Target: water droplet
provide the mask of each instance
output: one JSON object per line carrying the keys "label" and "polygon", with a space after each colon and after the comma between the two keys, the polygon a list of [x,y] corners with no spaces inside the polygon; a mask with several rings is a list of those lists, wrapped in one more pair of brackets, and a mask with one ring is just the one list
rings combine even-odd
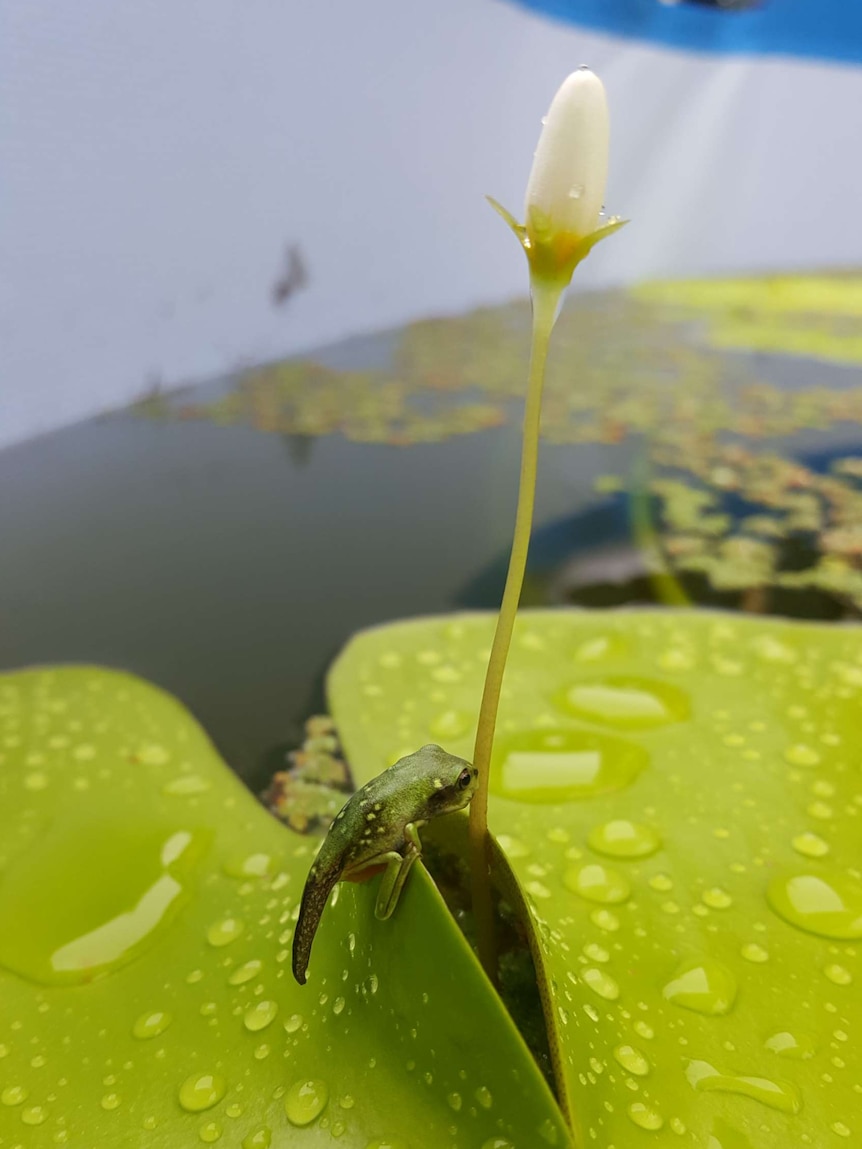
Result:
{"label": "water droplet", "polygon": [[852,974],[844,967],[838,964],[830,964],[825,967],[823,971],[825,975],[833,984],[843,986],[851,984],[853,980]]}
{"label": "water droplet", "polygon": [[219,1140],[222,1134],[222,1128],[217,1122],[207,1122],[199,1128],[198,1133],[200,1140],[205,1143],[213,1143]]}
{"label": "water droplet", "polygon": [[7,1106],[16,1106],[23,1103],[29,1095],[28,1090],[24,1087],[20,1085],[13,1085],[5,1087],[0,1095],[0,1103]]}
{"label": "water droplet", "polygon": [[[122,820],[90,826],[59,819],[30,850],[24,850],[9,867],[0,886],[0,918],[5,924],[0,936],[0,964],[33,981],[44,984],[80,984],[136,958],[161,935],[191,893],[199,862],[206,847],[208,836],[200,832],[153,830]],[[75,858],[75,882],[68,883],[69,858]]]}
{"label": "water droplet", "polygon": [[477,1102],[485,1109],[490,1109],[493,1104],[493,1098],[488,1088],[484,1086],[480,1086],[475,1092],[474,1096]]}
{"label": "water droplet", "polygon": [[581,971],[580,978],[586,985],[601,997],[607,1000],[616,1000],[620,993],[619,987],[614,978],[601,969],[594,967],[587,967]]}
{"label": "water droplet", "polygon": [[565,872],[563,880],[566,887],[587,900],[608,904],[622,903],[630,897],[631,889],[628,879],[618,872],[598,863],[588,863],[577,867],[570,868]]}
{"label": "water droplet", "polygon": [[629,1072],[637,1076],[644,1076],[648,1074],[650,1069],[650,1064],[647,1058],[637,1048],[627,1044],[620,1044],[614,1050],[614,1056],[620,1065]]}
{"label": "water droplet", "polygon": [[569,199],[578,200],[584,195],[584,186],[581,184],[574,184],[569,188],[568,195]]}
{"label": "water droplet", "polygon": [[447,1095],[447,1102],[452,1109],[457,1112],[462,1108],[462,1098],[459,1092],[452,1092]]}
{"label": "water droplet", "polygon": [[262,1124],[245,1137],[242,1143],[242,1149],[269,1149],[271,1142],[272,1136],[270,1128]]}
{"label": "water droplet", "polygon": [[651,877],[648,883],[651,888],[660,892],[669,892],[673,887],[673,881],[668,874],[660,873]]}
{"label": "water droplet", "polygon": [[450,709],[439,714],[432,720],[429,726],[430,732],[435,738],[446,739],[458,738],[463,735],[471,728],[471,718],[466,713],[455,709]]}
{"label": "water droplet", "polygon": [[790,1059],[803,1060],[810,1059],[814,1054],[814,1045],[810,1038],[805,1037],[800,1038],[787,1031],[781,1031],[769,1036],[764,1043],[765,1048],[779,1056]]}
{"label": "water droplet", "polygon": [[599,681],[574,683],[558,700],[563,709],[582,719],[625,729],[645,729],[682,721],[689,717],[690,711],[688,696],[677,687],[663,682],[637,678],[610,678]]}
{"label": "water droplet", "polygon": [[514,1145],[506,1139],[498,1136],[494,1136],[482,1143],[481,1149],[515,1149]]}
{"label": "water droplet", "polygon": [[228,983],[235,986],[244,984],[252,980],[260,974],[263,963],[258,959],[250,959],[232,971],[228,978]]}
{"label": "water droplet", "polygon": [[616,819],[592,828],[587,839],[589,845],[594,851],[614,857],[625,858],[639,858],[646,857],[656,852],[661,847],[661,840],[658,834],[649,827],[623,819]]}
{"label": "water droplet", "polygon": [[620,921],[618,916],[611,911],[606,909],[598,909],[591,912],[590,919],[596,926],[608,932],[614,932],[620,929]]}
{"label": "water droplet", "polygon": [[346,1006],[346,999],[342,996],[337,996],[333,1002],[332,1010],[335,1015],[340,1015]]}
{"label": "water droplet", "polygon": [[709,1015],[727,1014],[733,1007],[737,991],[736,981],[731,971],[711,958],[691,958],[678,966],[672,978],[663,988],[663,996],[673,1003],[693,1011]]}
{"label": "water droplet", "polygon": [[272,857],[265,853],[255,853],[248,855],[240,855],[227,858],[223,864],[223,871],[229,876],[241,880],[253,878],[262,878],[270,876],[274,869],[274,862]]}
{"label": "water droplet", "polygon": [[243,921],[235,918],[225,918],[209,927],[206,935],[208,943],[214,947],[223,947],[235,940],[243,933],[245,926]]}
{"label": "water droplet", "polygon": [[657,664],[662,670],[673,671],[688,671],[694,669],[697,664],[697,660],[693,651],[679,647],[669,647],[660,653],[657,660]]}
{"label": "water droplet", "polygon": [[503,740],[492,764],[491,789],[503,797],[531,803],[557,803],[581,800],[621,789],[629,785],[648,763],[648,754],[641,746],[607,735],[576,730],[532,731]]}
{"label": "water droplet", "polygon": [[775,877],[767,888],[767,899],[772,909],[787,922],[805,931],[824,937],[849,940],[862,937],[862,885],[839,872],[824,874],[799,873]]}
{"label": "water droplet", "polygon": [[839,1136],[846,1138],[851,1135],[851,1131],[849,1127],[842,1122],[835,1122],[831,1124],[830,1129]]}
{"label": "water droplet", "polygon": [[583,947],[583,951],[586,956],[592,960],[604,963],[609,961],[610,955],[606,949],[596,943],[589,943]]}
{"label": "water droplet", "polygon": [[224,1078],[215,1074],[204,1073],[191,1075],[182,1084],[179,1091],[179,1104],[189,1112],[198,1112],[206,1110],[217,1104],[224,1096],[227,1088],[227,1084]]}
{"label": "water droplet", "polygon": [[210,781],[198,775],[189,774],[177,777],[165,784],[162,789],[163,794],[171,796],[192,796],[207,792],[210,788]]}
{"label": "water droplet", "polygon": [[272,1023],[278,1013],[278,1005],[273,1000],[260,1000],[248,1008],[244,1014],[243,1023],[246,1029],[252,1032],[257,1032],[264,1029]]}
{"label": "water droplet", "polygon": [[796,652],[789,646],[771,636],[763,635],[752,640],[751,647],[757,657],[766,662],[791,664],[797,660]]}
{"label": "water droplet", "polygon": [[296,1013],[284,1020],[284,1027],[287,1033],[292,1034],[301,1028],[304,1019],[301,1014]]}
{"label": "water droplet", "polygon": [[406,1143],[399,1138],[391,1138],[386,1137],[379,1139],[374,1139],[366,1144],[365,1149],[409,1149]]}
{"label": "water droplet", "polygon": [[790,764],[797,766],[809,768],[817,766],[821,761],[821,755],[816,749],[808,745],[799,743],[789,746],[784,753],[785,760]]}
{"label": "water droplet", "polygon": [[722,909],[727,908],[732,905],[732,898],[727,892],[719,887],[714,887],[703,892],[701,896],[703,903],[713,909]]}
{"label": "water droplet", "polygon": [[637,1126],[646,1130],[655,1131],[661,1129],[664,1123],[663,1118],[656,1110],[641,1102],[634,1102],[629,1106],[627,1111],[630,1118]]}
{"label": "water droplet", "polygon": [[43,1124],[49,1114],[43,1106],[37,1105],[22,1110],[21,1119],[23,1123],[29,1126],[37,1126]]}
{"label": "water droplet", "polygon": [[116,1093],[108,1093],[102,1097],[100,1103],[102,1108],[107,1111],[113,1110],[119,1107],[121,1103],[121,1097]]}
{"label": "water droplet", "polygon": [[788,1082],[779,1082],[757,1076],[740,1076],[723,1074],[707,1062],[695,1060],[689,1062],[685,1073],[693,1088],[699,1092],[722,1092],[738,1094],[749,1097],[777,1110],[792,1113],[798,1113],[802,1106],[801,1097],[796,1087]]}
{"label": "water droplet", "polygon": [[170,1013],[163,1011],[149,1011],[140,1015],[135,1021],[132,1028],[132,1035],[136,1038],[142,1040],[150,1039],[163,1033],[169,1026],[173,1019]]}
{"label": "water droplet", "polygon": [[295,1082],[288,1090],[284,1103],[286,1116],[293,1125],[302,1127],[311,1123],[322,1113],[328,1103],[328,1088],[323,1080],[313,1079]]}
{"label": "water droplet", "polygon": [[652,1040],[655,1035],[653,1028],[646,1022],[642,1020],[637,1020],[634,1024],[633,1028],[640,1036],[647,1040]]}
{"label": "water droplet", "polygon": [[793,838],[792,843],[793,848],[799,853],[805,856],[812,857],[822,857],[829,853],[829,846],[824,840],[814,833],[808,832],[804,832]]}
{"label": "water droplet", "polygon": [[496,839],[498,844],[503,851],[507,858],[511,859],[528,856],[531,852],[530,847],[525,843],[518,839],[501,833]]}
{"label": "water droplet", "polygon": [[753,963],[763,963],[769,960],[769,952],[757,943],[746,943],[741,948],[740,952],[742,957]]}

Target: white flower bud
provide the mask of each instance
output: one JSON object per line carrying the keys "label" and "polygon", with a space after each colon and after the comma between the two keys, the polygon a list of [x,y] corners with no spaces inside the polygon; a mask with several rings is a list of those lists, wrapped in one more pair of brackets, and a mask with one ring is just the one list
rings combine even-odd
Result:
{"label": "white flower bud", "polygon": [[490,196],[489,202],[508,224],[525,250],[531,268],[531,281],[534,285],[542,281],[564,287],[570,282],[574,269],[600,241],[621,228],[626,222],[615,215],[606,221],[601,218],[607,175],[609,143],[609,119],[604,87],[596,75],[585,66],[568,76],[557,92],[546,117],[535,155],[526,195],[524,224],[519,224],[510,213]]}
{"label": "white flower bud", "polygon": [[553,235],[564,235],[574,240],[583,239],[597,229],[604,199],[607,177],[609,142],[609,118],[604,87],[598,77],[585,66],[569,75],[556,93],[544,123],[527,188],[525,207],[525,221],[528,235],[532,240],[533,220],[538,238],[546,243]]}

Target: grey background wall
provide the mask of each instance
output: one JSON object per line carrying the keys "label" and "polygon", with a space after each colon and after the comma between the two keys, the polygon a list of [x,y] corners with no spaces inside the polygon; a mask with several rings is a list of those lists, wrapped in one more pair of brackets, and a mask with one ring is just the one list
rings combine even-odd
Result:
{"label": "grey background wall", "polygon": [[[862,232],[854,218],[860,175],[862,74],[854,68],[781,59],[746,59],[686,54],[580,32],[496,0],[440,0],[423,5],[393,1],[180,0],[143,4],[130,0],[0,1],[0,446],[131,400],[157,383],[169,387],[326,343],[346,335],[525,293],[523,255],[482,199],[488,191],[518,213],[541,118],[562,76],[585,61],[603,77],[610,97],[613,135],[608,210],[633,219],[623,236],[599,249],[578,275],[581,288],[665,276],[861,264]],[[278,308],[271,298],[289,244],[300,245],[309,285]]]}

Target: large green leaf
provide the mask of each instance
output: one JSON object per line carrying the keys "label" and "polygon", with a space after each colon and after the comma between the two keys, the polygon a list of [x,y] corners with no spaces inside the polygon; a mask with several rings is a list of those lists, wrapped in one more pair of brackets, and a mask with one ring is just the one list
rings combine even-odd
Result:
{"label": "large green leaf", "polygon": [[[638,612],[605,613],[527,612],[520,618],[505,682],[492,779],[490,826],[516,874],[530,915],[547,996],[561,1092],[582,1144],[610,1147],[693,1145],[715,1149],[770,1149],[862,1143],[862,1002],[859,961],[862,916],[862,635],[859,630],[707,614]],[[330,695],[343,743],[362,781],[405,751],[433,739],[456,754],[469,755],[494,618],[464,615],[407,622],[362,633],[350,643],[330,674]]]}
{"label": "large green leaf", "polygon": [[357,1149],[566,1145],[569,1138],[550,1093],[425,874],[416,872],[392,921],[380,924],[373,916],[373,888],[346,886],[324,918],[305,988],[295,984],[288,969],[294,913],[316,841],[294,834],[269,817],[221,762],[201,730],[175,700],[133,677],[89,667],[26,671],[0,679],[0,1146],[33,1149],[65,1144],[73,1149],[184,1148],[202,1142],[240,1147],[345,1145]]}

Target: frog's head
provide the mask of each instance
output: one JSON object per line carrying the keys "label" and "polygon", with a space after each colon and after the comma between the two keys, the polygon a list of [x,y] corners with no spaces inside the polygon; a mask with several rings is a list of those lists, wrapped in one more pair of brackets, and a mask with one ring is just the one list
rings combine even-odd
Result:
{"label": "frog's head", "polygon": [[478,770],[468,761],[450,754],[435,744],[427,744],[403,761],[410,761],[415,776],[422,781],[425,792],[425,801],[429,817],[462,809],[468,805],[478,785]]}

